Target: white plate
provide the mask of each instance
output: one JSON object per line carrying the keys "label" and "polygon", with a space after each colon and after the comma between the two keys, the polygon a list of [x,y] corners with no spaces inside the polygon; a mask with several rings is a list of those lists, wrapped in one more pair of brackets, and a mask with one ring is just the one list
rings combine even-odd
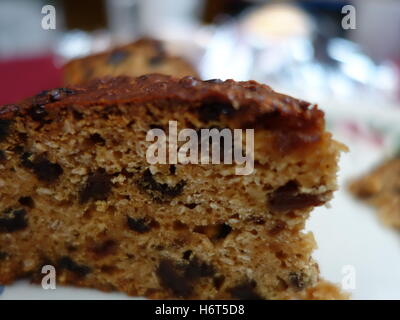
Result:
{"label": "white plate", "polygon": [[399,150],[400,142],[400,109],[365,105],[361,107],[353,105],[343,105],[332,102],[324,103],[329,129],[333,132],[336,139],[346,144],[350,149],[349,153],[343,155],[340,162],[339,189],[331,203],[331,209],[323,207],[315,209],[307,225],[309,229],[313,231],[319,247],[314,255],[319,263],[322,276],[336,283],[349,285],[348,278],[349,270],[354,271],[355,278],[354,289],[348,290],[351,294],[353,299],[400,299],[400,233],[381,224],[373,209],[355,200],[347,191],[346,186],[349,180],[369,170],[384,158],[389,156]]}

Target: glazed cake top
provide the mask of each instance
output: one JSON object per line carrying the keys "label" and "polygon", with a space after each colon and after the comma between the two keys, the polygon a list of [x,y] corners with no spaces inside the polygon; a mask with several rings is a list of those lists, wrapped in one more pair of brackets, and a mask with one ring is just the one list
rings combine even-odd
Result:
{"label": "glazed cake top", "polygon": [[[133,78],[123,76],[112,78],[97,79],[82,86],[72,86],[44,91],[17,104],[5,105],[0,108],[0,119],[9,119],[16,115],[28,114],[31,107],[42,105],[48,110],[63,106],[74,105],[86,106],[95,105],[109,105],[121,103],[146,103],[164,100],[172,101],[174,105],[181,103],[191,103],[194,108],[198,108],[200,118],[210,121],[222,114],[237,121],[239,126],[275,128],[280,126],[297,130],[323,129],[323,123],[324,113],[314,105],[273,91],[269,86],[258,83],[254,81],[238,82],[231,80],[222,81],[217,79],[204,81],[191,77],[177,79],[170,76],[154,74]],[[279,118],[286,118],[285,121],[271,121]]]}

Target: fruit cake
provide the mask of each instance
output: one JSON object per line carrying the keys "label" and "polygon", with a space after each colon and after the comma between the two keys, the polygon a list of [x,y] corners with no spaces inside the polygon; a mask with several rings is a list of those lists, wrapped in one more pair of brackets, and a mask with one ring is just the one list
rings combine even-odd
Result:
{"label": "fruit cake", "polygon": [[349,186],[350,191],[359,199],[375,207],[382,222],[387,225],[395,228],[400,229],[400,156],[387,160],[386,160],[371,171],[363,176],[351,182]]}
{"label": "fruit cake", "polygon": [[[311,255],[315,245],[313,235],[304,231],[305,222],[312,209],[329,201],[336,187],[337,159],[344,146],[332,139],[331,134],[325,131],[324,113],[314,105],[273,91],[270,87],[251,81],[243,82],[213,80],[203,81],[190,77],[179,79],[164,75],[154,74],[136,78],[124,77],[97,79],[83,86],[72,86],[45,91],[18,104],[6,105],[0,108],[1,167],[0,172],[0,284],[7,284],[23,276],[40,281],[42,265],[54,265],[59,283],[96,288],[107,291],[116,290],[130,295],[161,299],[289,299],[322,297],[318,292],[319,270]],[[178,129],[190,128],[197,132],[207,128],[254,129],[253,171],[249,174],[237,174],[238,163],[200,164],[174,162],[150,164],[146,155],[152,142],[145,139],[150,129],[157,128],[168,133],[170,121],[176,121]]]}
{"label": "fruit cake", "polygon": [[177,77],[192,76],[197,76],[197,73],[192,65],[183,58],[170,55],[164,47],[163,42],[148,38],[143,38],[132,43],[109,50],[109,51],[72,60],[64,66],[64,82],[67,84],[79,84],[87,82],[95,78],[107,76],[119,76],[123,75],[135,77],[151,73],[157,73],[169,75]]}

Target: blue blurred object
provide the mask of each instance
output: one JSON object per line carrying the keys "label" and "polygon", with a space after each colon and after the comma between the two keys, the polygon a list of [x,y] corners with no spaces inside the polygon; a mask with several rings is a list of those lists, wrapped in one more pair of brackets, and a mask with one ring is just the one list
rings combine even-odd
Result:
{"label": "blue blurred object", "polygon": [[351,1],[345,0],[297,0],[296,3],[297,4],[302,7],[306,10],[331,10],[336,12],[344,6],[344,5],[351,4]]}

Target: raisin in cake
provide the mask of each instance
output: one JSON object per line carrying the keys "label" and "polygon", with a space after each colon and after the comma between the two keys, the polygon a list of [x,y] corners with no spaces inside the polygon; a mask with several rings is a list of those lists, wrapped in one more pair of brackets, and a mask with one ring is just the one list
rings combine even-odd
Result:
{"label": "raisin in cake", "polygon": [[400,156],[386,161],[376,167],[369,173],[351,182],[349,189],[357,198],[375,207],[382,222],[389,226],[400,229]]}
{"label": "raisin in cake", "polygon": [[[132,295],[154,298],[219,299],[272,299],[321,298],[319,287],[328,292],[334,292],[319,282],[318,264],[311,257],[315,244],[313,234],[304,232],[305,221],[313,208],[329,202],[336,187],[337,159],[344,146],[333,140],[330,133],[325,131],[324,114],[316,106],[275,92],[267,86],[251,81],[243,82],[211,80],[203,81],[190,77],[178,79],[163,75],[148,75],[137,78],[121,77],[97,80],[83,86],[49,90],[18,104],[3,106],[0,110],[1,165],[0,174],[0,284],[7,284],[21,277],[39,278],[42,265],[50,264],[56,267],[58,282],[107,290],[117,290]],[[177,120],[179,128],[229,128],[254,129],[254,171],[248,175],[236,175],[236,164],[149,164],[146,159],[146,151],[150,143],[146,141],[146,133],[152,128],[164,128],[167,132],[169,120]]]}
{"label": "raisin in cake", "polygon": [[106,52],[72,60],[64,66],[64,80],[66,84],[79,84],[90,81],[95,78],[107,76],[119,76],[123,75],[135,77],[151,73],[157,73],[169,75],[177,77],[192,76],[197,76],[197,73],[192,65],[183,58],[170,55],[164,47],[163,43],[157,40],[147,38],[143,38],[132,43],[122,46]]}

